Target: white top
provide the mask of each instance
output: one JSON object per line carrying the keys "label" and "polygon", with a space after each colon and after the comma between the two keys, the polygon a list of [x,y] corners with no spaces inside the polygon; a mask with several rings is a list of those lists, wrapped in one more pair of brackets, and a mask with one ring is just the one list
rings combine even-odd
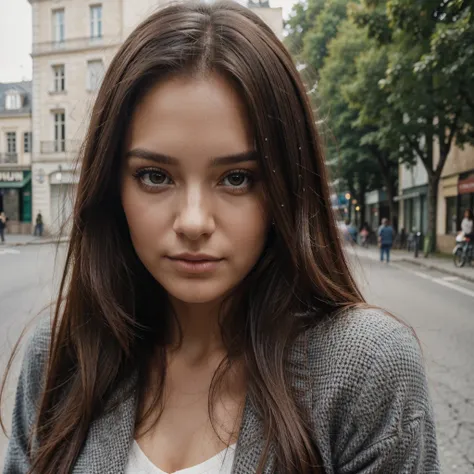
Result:
{"label": "white top", "polygon": [[465,217],[462,221],[461,225],[461,229],[464,233],[465,234],[471,234],[473,231],[473,221],[466,218]]}
{"label": "white top", "polygon": [[[235,454],[236,445],[233,444],[213,457],[200,464],[171,473],[169,474],[231,474],[232,467]],[[167,474],[152,463],[143,452],[136,441],[134,440],[131,448],[127,465],[125,470],[125,474]]]}

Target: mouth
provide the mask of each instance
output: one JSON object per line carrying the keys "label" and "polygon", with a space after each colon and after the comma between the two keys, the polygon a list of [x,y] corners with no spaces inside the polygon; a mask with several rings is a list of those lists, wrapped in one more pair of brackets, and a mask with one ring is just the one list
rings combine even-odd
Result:
{"label": "mouth", "polygon": [[224,259],[209,255],[203,254],[193,254],[185,253],[172,256],[168,256],[167,259],[180,271],[187,273],[206,273],[215,271]]}

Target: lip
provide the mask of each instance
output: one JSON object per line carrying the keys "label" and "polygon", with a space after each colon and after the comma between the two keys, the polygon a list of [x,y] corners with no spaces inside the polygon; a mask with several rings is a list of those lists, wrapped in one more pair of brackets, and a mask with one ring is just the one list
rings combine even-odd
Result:
{"label": "lip", "polygon": [[184,253],[179,255],[168,256],[167,259],[179,270],[186,273],[192,273],[196,274],[203,273],[209,273],[215,271],[223,259],[205,254],[198,254]]}
{"label": "lip", "polygon": [[173,260],[184,260],[193,262],[208,261],[218,261],[222,259],[207,254],[201,253],[196,254],[192,253],[183,253],[167,257]]}

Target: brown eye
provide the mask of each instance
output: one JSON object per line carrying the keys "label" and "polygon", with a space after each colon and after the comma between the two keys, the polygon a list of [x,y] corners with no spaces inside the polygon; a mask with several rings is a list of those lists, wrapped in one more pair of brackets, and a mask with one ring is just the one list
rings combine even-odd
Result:
{"label": "brown eye", "polygon": [[229,176],[228,177],[229,183],[233,186],[240,186],[244,183],[247,178],[248,177],[240,173],[236,173]]}
{"label": "brown eye", "polygon": [[143,169],[136,172],[135,176],[139,181],[142,185],[148,188],[160,188],[169,185],[173,183],[172,179],[168,175],[168,174],[158,169]]}
{"label": "brown eye", "polygon": [[222,179],[222,184],[225,186],[237,188],[245,188],[250,185],[252,180],[251,175],[247,172],[239,171],[230,173]]}
{"label": "brown eye", "polygon": [[158,172],[149,172],[148,175],[148,181],[152,184],[164,184],[167,178],[167,176],[162,173]]}

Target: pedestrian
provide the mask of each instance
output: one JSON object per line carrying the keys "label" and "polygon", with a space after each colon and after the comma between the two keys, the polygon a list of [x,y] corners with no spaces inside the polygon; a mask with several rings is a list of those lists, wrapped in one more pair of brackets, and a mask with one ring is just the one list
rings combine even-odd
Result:
{"label": "pedestrian", "polygon": [[463,219],[461,223],[461,231],[464,233],[465,237],[469,238],[474,241],[474,217],[473,213],[471,209],[466,209],[464,213],[464,215]]}
{"label": "pedestrian", "polygon": [[36,219],[34,234],[36,236],[42,237],[43,231],[43,218],[41,212],[41,211],[37,214]]}
{"label": "pedestrian", "polygon": [[392,227],[389,222],[387,218],[382,219],[382,224],[379,230],[380,257],[381,262],[385,261],[384,260],[384,256],[386,256],[386,262],[389,263],[390,261],[390,252],[393,245],[394,237],[394,231]]}
{"label": "pedestrian", "polygon": [[5,231],[7,223],[7,219],[8,220],[4,212],[2,212],[4,211],[0,212],[0,237],[2,245],[4,242],[5,244]]}
{"label": "pedestrian", "polygon": [[348,218],[345,222],[346,228],[346,232],[347,240],[351,243],[356,243],[357,241],[357,230],[354,225],[353,226],[351,222]]}
{"label": "pedestrian", "polygon": [[126,39],[108,68],[93,107],[82,160],[63,287],[58,296],[55,317],[39,324],[27,348],[19,383],[5,470],[10,473],[61,474],[163,472],[252,473],[366,473],[439,472],[434,422],[420,347],[412,329],[383,311],[366,303],[352,276],[336,229],[321,143],[309,99],[289,53],[268,26],[252,11],[235,2],[174,3],[153,14]]}

